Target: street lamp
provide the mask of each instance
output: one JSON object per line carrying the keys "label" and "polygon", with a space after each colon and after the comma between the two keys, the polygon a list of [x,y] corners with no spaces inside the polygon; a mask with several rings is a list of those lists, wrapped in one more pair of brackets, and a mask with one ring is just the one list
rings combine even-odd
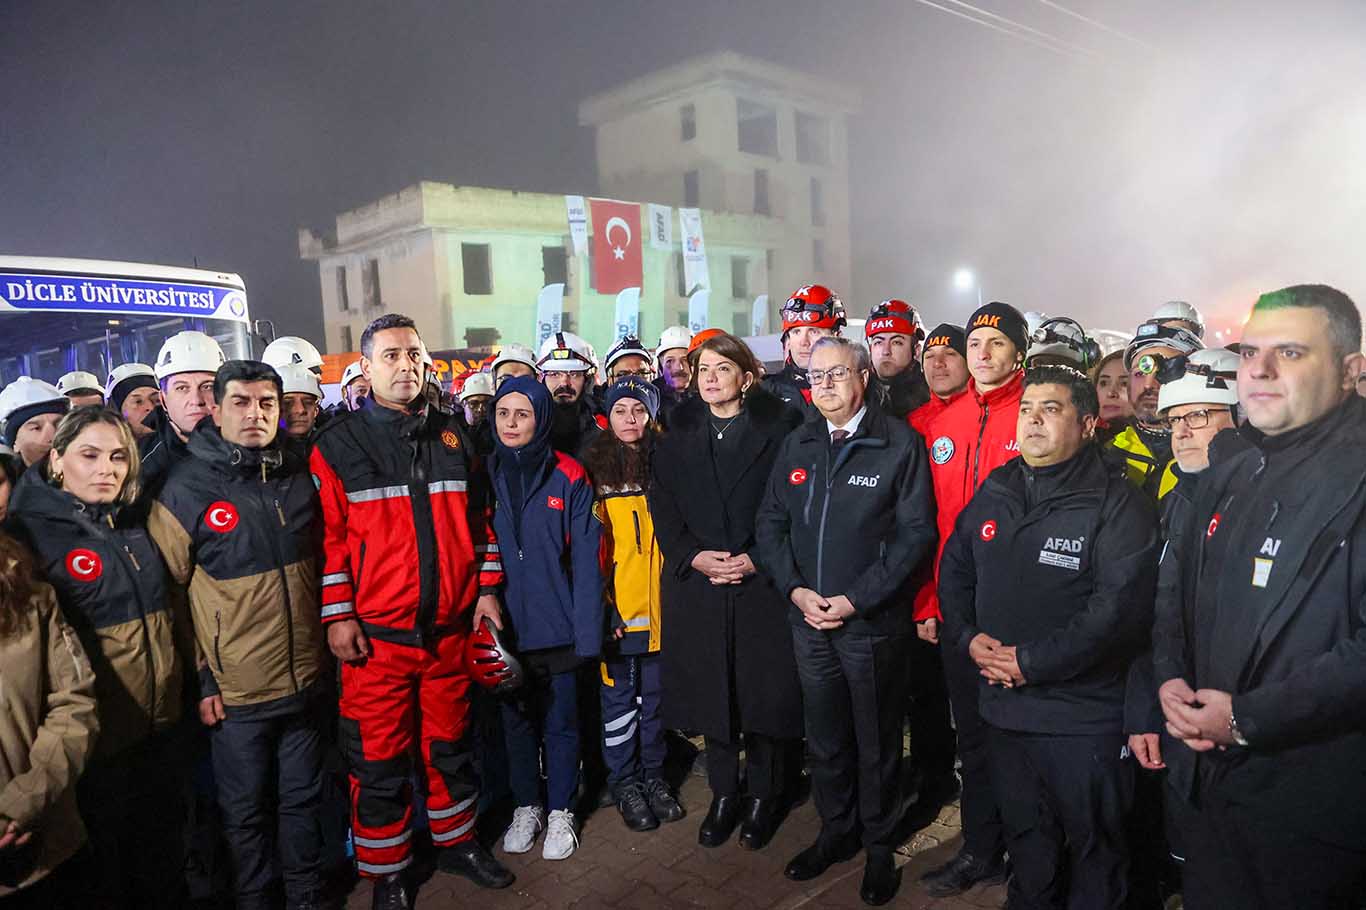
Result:
{"label": "street lamp", "polygon": [[982,307],[982,299],[981,288],[973,272],[967,268],[958,268],[953,275],[953,282],[955,287],[958,291],[963,292],[974,289],[976,290],[978,308]]}

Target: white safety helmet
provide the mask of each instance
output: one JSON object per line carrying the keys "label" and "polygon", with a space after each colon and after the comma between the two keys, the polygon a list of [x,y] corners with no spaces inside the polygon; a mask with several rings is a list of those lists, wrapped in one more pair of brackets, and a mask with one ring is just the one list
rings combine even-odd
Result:
{"label": "white safety helmet", "polygon": [[661,334],[659,342],[655,352],[656,366],[663,353],[672,349],[679,349],[688,350],[692,337],[692,332],[684,325],[667,327]]}
{"label": "white safety helmet", "polygon": [[514,342],[503,345],[493,361],[490,370],[495,373],[500,365],[511,362],[524,364],[534,370],[537,370],[536,355],[529,346]]}
{"label": "white safety helmet", "polygon": [[643,357],[653,367],[653,359],[652,354],[637,337],[630,335],[624,337],[609,351],[603,368],[610,374],[613,364],[622,357],[634,355]]}
{"label": "white safety helmet", "polygon": [[12,441],[13,436],[8,425],[11,417],[17,414],[25,420],[34,415],[44,413],[60,413],[70,406],[67,398],[52,384],[27,376],[21,376],[0,390],[0,425],[8,440]]}
{"label": "white safety helmet", "polygon": [[592,348],[581,336],[568,332],[558,332],[549,336],[541,346],[536,366],[542,371],[587,372],[596,372],[596,359]]}
{"label": "white safety helmet", "polygon": [[1199,337],[1187,329],[1179,326],[1168,326],[1152,320],[1139,326],[1136,334],[1125,350],[1124,361],[1126,370],[1131,370],[1144,350],[1153,347],[1166,347],[1187,355],[1204,348],[1203,343]]}
{"label": "white safety helmet", "polygon": [[1171,407],[1189,404],[1211,404],[1236,406],[1238,402],[1236,378],[1240,359],[1236,353],[1222,348],[1197,350],[1186,357],[1186,372],[1175,380],[1163,383],[1159,388],[1158,413],[1163,415]]}
{"label": "white safety helmet", "polygon": [[289,364],[275,368],[282,380],[283,393],[304,393],[313,395],[321,402],[323,395],[319,378],[315,373],[299,364]]}
{"label": "white safety helmet", "polygon": [[116,387],[123,381],[141,376],[149,377],[155,381],[156,374],[152,367],[143,363],[131,362],[117,366],[109,373],[104,390],[106,398],[112,398]]}
{"label": "white safety helmet", "polygon": [[481,371],[467,376],[461,389],[459,396],[462,402],[469,398],[477,396],[491,396],[495,393],[493,378],[491,373]]}
{"label": "white safety helmet", "polygon": [[59,378],[55,387],[63,396],[69,396],[75,393],[85,393],[98,392],[103,394],[103,389],[97,376],[89,372],[76,370],[66,373]]}
{"label": "white safety helmet", "polygon": [[1044,313],[1040,311],[1028,311],[1022,314],[1026,320],[1027,328],[1027,334],[1033,336],[1049,317]]}
{"label": "white safety helmet", "polygon": [[299,365],[310,370],[321,370],[323,363],[322,355],[312,343],[300,336],[281,336],[268,344],[261,356],[262,361],[278,370],[287,365]]}
{"label": "white safety helmet", "polygon": [[1150,321],[1160,323],[1175,321],[1180,321],[1188,323],[1195,328],[1191,330],[1198,337],[1203,338],[1205,329],[1205,323],[1202,315],[1198,309],[1190,303],[1178,300],[1166,302],[1155,311]]}
{"label": "white safety helmet", "polygon": [[1085,332],[1079,324],[1067,317],[1044,317],[1037,326],[1030,321],[1030,346],[1025,360],[1030,363],[1038,356],[1056,357],[1067,361],[1078,370],[1085,371],[1102,357],[1098,346]]}
{"label": "white safety helmet", "polygon": [[340,388],[344,391],[349,384],[355,380],[363,377],[361,362],[357,360],[347,366],[342,373],[340,381]]}
{"label": "white safety helmet", "polygon": [[216,373],[226,359],[220,346],[213,338],[201,331],[185,330],[169,337],[163,344],[159,352],[154,366],[156,378],[160,382],[175,374],[190,372]]}

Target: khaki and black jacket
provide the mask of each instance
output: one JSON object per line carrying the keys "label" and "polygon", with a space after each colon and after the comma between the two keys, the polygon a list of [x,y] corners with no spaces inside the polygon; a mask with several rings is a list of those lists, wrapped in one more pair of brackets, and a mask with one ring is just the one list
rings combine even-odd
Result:
{"label": "khaki and black jacket", "polygon": [[143,527],[130,526],[126,511],[110,506],[90,506],[43,480],[47,473],[45,460],[23,475],[10,503],[10,527],[35,555],[44,579],[54,587],[64,616],[78,634],[94,668],[101,733],[97,757],[113,755],[174,724],[181,715],[183,679],[165,563]]}
{"label": "khaki and black jacket", "polygon": [[86,838],[76,802],[75,787],[95,743],[98,728],[93,673],[77,635],[63,620],[51,587],[37,583],[16,632],[0,638],[0,830],[13,821],[21,831],[35,834],[27,846],[0,851],[0,897],[39,881],[77,851]]}
{"label": "khaki and black jacket", "polygon": [[242,448],[226,441],[207,417],[189,438],[191,458],[176,465],[152,508],[148,527],[176,581],[187,586],[200,672],[201,698],[220,693],[228,715],[283,714],[302,707],[323,668],[319,596],[318,553],[321,539],[316,495],[301,448],[289,441],[261,449]]}

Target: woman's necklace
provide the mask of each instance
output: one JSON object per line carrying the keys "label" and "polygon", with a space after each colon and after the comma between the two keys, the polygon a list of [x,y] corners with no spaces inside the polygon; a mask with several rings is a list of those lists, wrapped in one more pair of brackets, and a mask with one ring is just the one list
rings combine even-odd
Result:
{"label": "woman's necklace", "polygon": [[722,440],[726,431],[730,428],[741,415],[737,414],[727,420],[724,426],[718,426],[717,423],[709,418],[709,421],[712,427],[716,432],[716,439]]}

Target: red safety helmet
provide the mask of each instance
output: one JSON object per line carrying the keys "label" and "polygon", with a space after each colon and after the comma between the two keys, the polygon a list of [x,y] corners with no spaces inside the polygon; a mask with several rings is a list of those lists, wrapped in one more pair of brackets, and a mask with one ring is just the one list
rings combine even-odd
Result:
{"label": "red safety helmet", "polygon": [[700,331],[692,337],[687,349],[688,356],[692,354],[707,341],[724,333],[722,329],[716,328],[707,328]]}
{"label": "red safety helmet", "polygon": [[524,671],[518,659],[505,644],[500,633],[487,616],[475,629],[468,640],[465,649],[465,661],[467,673],[481,686],[495,693],[501,694],[513,691],[520,687],[524,680]]}
{"label": "red safety helmet", "polygon": [[890,333],[911,335],[917,344],[926,337],[927,332],[922,319],[914,307],[902,300],[896,299],[887,299],[873,307],[865,324],[865,337],[870,338],[878,334]]}
{"label": "red safety helmet", "polygon": [[841,300],[828,288],[822,285],[814,284],[801,287],[789,298],[782,308],[782,335],[794,328],[804,326],[823,328],[835,331],[847,324],[845,308]]}

